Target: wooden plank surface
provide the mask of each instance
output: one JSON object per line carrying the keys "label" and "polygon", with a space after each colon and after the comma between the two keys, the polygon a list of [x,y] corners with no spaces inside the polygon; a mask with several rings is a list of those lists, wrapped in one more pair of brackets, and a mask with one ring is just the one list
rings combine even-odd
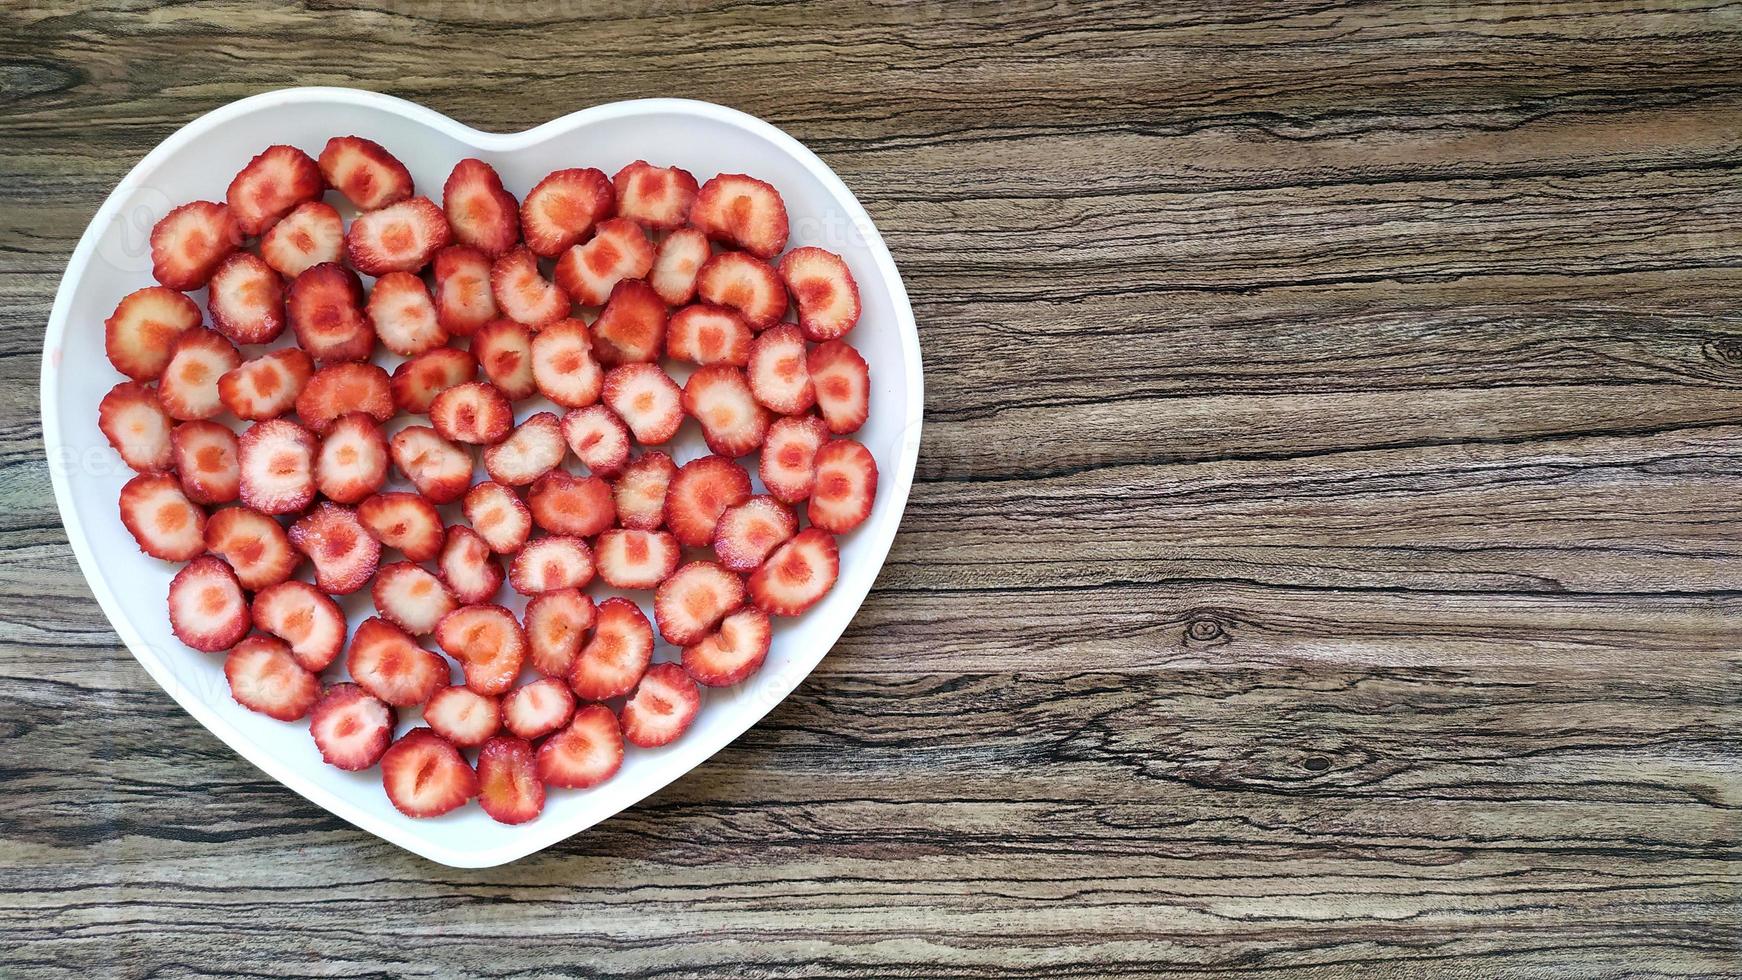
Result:
{"label": "wooden plank surface", "polygon": [[[7,696],[0,834],[0,975],[11,977],[349,976],[865,976],[1668,977],[1742,975],[1742,675],[1742,8],[1727,2],[1339,6],[1314,3],[620,3],[152,3],[12,0],[0,6],[0,669]],[[102,196],[145,151],[191,117],[235,98],[287,84],[348,84],[404,95],[484,129],[515,130],[594,102],[662,94],[710,98],[766,117],[814,147],[861,197],[891,245],[914,300],[927,365],[927,439],[902,536],[853,629],[793,698],[715,760],[640,806],[542,855],[485,872],[446,870],[371,839],[272,783],[185,717],[120,647],[77,573],[49,493],[34,399],[42,329],[63,262]]]}

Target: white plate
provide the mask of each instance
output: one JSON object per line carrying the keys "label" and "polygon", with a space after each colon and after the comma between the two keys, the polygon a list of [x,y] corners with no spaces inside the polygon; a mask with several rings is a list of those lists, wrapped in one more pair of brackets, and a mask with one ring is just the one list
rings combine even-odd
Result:
{"label": "white plate", "polygon": [[[922,418],[922,367],[914,319],[892,258],[864,210],[839,178],[804,146],[763,121],[713,104],[661,98],[591,107],[519,134],[481,133],[413,103],[373,93],[337,88],[298,88],[254,96],[215,110],[176,132],[145,157],[111,193],[79,241],[58,291],[45,337],[41,417],[56,499],[78,562],[116,631],[151,676],[195,718],[247,759],[291,789],[363,829],[441,864],[484,868],[517,859],[570,836],[640,800],[709,758],[779,703],[816,665],[844,630],[872,585],[896,532],[914,473]],[[697,721],[678,742],[659,750],[629,749],[619,775],[592,791],[552,791],[541,817],[514,828],[493,822],[474,804],[435,820],[408,819],[388,804],[376,770],[354,775],[323,764],[304,724],[283,724],[240,707],[230,698],[220,658],[180,645],[168,628],[164,598],[176,565],[143,556],[117,517],[117,492],[131,475],[96,427],[98,401],[121,378],[104,357],[103,322],[123,295],[152,282],[147,234],[170,207],[194,199],[221,200],[230,177],[266,145],[286,142],[316,155],[329,136],[353,133],[379,141],[409,166],[419,192],[436,200],[454,162],[475,155],[493,164],[517,198],[554,168],[592,165],[610,174],[636,158],[684,167],[703,180],[719,172],[745,172],[767,180],[783,194],[792,221],[791,245],[818,245],[842,254],[858,281],[864,311],[849,338],[871,365],[870,422],[855,436],[873,452],[881,473],[871,519],[841,540],[841,577],[829,596],[803,618],[778,620],[770,656],[759,674],[735,688],[706,691]],[[671,453],[680,463],[706,452],[689,421]],[[354,626],[370,608],[366,590],[346,603]],[[520,419],[544,406],[535,400],[516,405]],[[419,723],[414,709],[402,713],[400,731]],[[675,651],[661,643],[655,660],[674,659]],[[649,595],[632,593],[650,613]]]}

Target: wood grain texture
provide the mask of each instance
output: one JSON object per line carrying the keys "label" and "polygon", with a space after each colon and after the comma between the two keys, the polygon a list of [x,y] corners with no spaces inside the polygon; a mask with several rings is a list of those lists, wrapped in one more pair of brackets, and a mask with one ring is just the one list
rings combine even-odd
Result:
{"label": "wood grain texture", "polygon": [[[0,668],[7,694],[0,836],[0,974],[9,977],[626,976],[1727,977],[1742,974],[1742,311],[1742,12],[1727,1],[1448,5],[1001,3],[552,2],[515,12],[484,2],[139,3],[14,0],[0,7]],[[480,873],[436,867],[355,831],[263,777],[183,715],[118,645],[66,550],[41,451],[34,396],[43,322],[69,250],[108,188],[150,147],[191,117],[235,98],[287,84],[350,84],[409,97],[483,129],[515,130],[600,100],[690,94],[761,114],[813,146],[859,194],[891,245],[915,302],[928,374],[926,444],[902,536],[853,629],[796,694],[721,756],[640,806],[540,856]]]}

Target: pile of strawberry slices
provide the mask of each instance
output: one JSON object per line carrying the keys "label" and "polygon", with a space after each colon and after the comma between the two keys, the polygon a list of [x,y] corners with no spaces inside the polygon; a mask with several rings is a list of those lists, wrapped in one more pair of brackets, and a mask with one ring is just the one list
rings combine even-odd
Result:
{"label": "pile of strawberry slices", "polygon": [[[182,564],[167,592],[169,625],[189,648],[221,654],[234,700],[273,719],[307,724],[325,762],[352,772],[377,766],[392,805],[414,818],[446,814],[474,797],[494,820],[518,824],[541,813],[548,788],[588,789],[614,776],[628,745],[650,749],[678,740],[700,710],[700,689],[744,682],[768,654],[772,617],[798,617],[830,592],[838,572],[837,540],[869,517],[878,479],[872,453],[849,436],[868,419],[867,361],[844,339],[860,317],[858,288],[842,257],[817,247],[788,248],[788,212],[775,187],[743,174],[720,174],[699,185],[688,171],[636,161],[611,176],[591,167],[553,171],[517,200],[486,161],[461,159],[435,199],[417,195],[409,170],[378,143],[341,135],[313,158],[291,145],[270,146],[234,176],[224,202],[196,201],[170,210],[150,234],[154,284],[125,296],[106,323],[106,354],[125,379],[101,399],[99,427],[135,475],[120,492],[120,518],[148,556]],[[710,453],[679,463],[665,450],[693,418]],[[652,621],[631,597],[589,595],[592,585],[652,593]],[[656,635],[677,654],[655,663]],[[353,631],[347,609],[374,608]],[[414,708],[422,723],[395,736]]]}

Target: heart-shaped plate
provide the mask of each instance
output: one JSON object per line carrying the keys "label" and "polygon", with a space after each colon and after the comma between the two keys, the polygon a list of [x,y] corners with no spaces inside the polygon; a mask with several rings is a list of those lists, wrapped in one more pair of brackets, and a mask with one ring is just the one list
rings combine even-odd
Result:
{"label": "heart-shaped plate", "polygon": [[[339,88],[298,88],[263,94],[226,105],[188,124],[149,153],[112,192],[82,235],[58,290],[45,337],[41,398],[44,438],[58,507],[80,567],[118,634],[156,682],[220,739],[278,781],[358,827],[435,861],[458,867],[496,866],[542,849],[622,810],[703,762],[771,710],[813,669],[842,633],[869,590],[896,533],[914,473],[922,419],[922,368],[915,322],[892,258],[863,208],[839,178],[803,145],[762,120],[709,103],[664,98],[591,107],[518,134],[482,133],[414,103],[374,93]],[[164,597],[177,565],[144,556],[118,518],[117,494],[131,474],[97,428],[98,401],[120,378],[104,357],[103,322],[124,294],[151,283],[148,231],[170,208],[190,200],[220,200],[231,176],[268,144],[289,143],[315,154],[330,136],[354,133],[377,140],[408,164],[420,193],[435,197],[456,160],[475,155],[494,165],[517,198],[550,170],[588,165],[610,173],[637,159],[683,167],[703,180],[719,172],[743,172],[768,181],[783,194],[791,219],[791,246],[818,245],[842,255],[858,281],[864,313],[849,338],[871,366],[871,413],[857,438],[871,450],[881,471],[875,508],[864,525],[841,539],[840,579],[825,600],[801,618],[777,621],[770,653],[760,672],[739,686],[705,691],[694,726],[672,745],[656,750],[629,748],[621,772],[593,791],[552,791],[542,816],[518,827],[497,824],[474,804],[437,819],[413,820],[394,810],[382,790],[378,768],[354,775],[323,764],[304,723],[286,724],[249,711],[231,700],[221,658],[184,647],[169,630]],[[707,452],[691,422],[668,450],[680,464]],[[353,626],[370,613],[366,590],[345,602]],[[517,419],[549,406],[534,399],[516,406]],[[402,714],[399,732],[420,722],[413,709]],[[661,642],[655,660],[675,659],[676,651]],[[650,594],[625,593],[650,611]]]}

